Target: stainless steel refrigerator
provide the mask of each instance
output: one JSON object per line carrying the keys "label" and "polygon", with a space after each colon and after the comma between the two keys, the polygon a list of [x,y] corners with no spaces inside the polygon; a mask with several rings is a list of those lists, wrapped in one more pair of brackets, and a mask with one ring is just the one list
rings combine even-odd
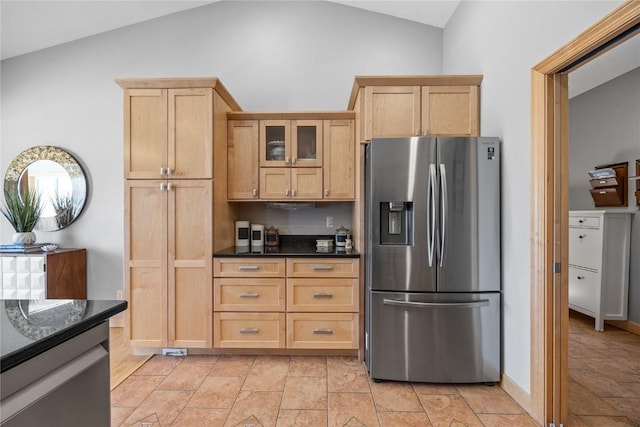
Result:
{"label": "stainless steel refrigerator", "polygon": [[366,195],[365,214],[366,236],[366,266],[365,359],[371,378],[376,379],[445,383],[499,382],[501,361],[500,176],[500,144],[497,138],[437,137],[372,139],[366,150]]}

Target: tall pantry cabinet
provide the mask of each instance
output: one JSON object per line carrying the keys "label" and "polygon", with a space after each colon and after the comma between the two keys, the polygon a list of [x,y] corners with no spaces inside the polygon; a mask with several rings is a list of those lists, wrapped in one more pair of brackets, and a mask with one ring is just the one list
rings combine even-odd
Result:
{"label": "tall pantry cabinet", "polygon": [[233,207],[226,203],[227,170],[226,149],[227,134],[226,113],[241,109],[217,78],[186,79],[119,79],[115,80],[124,90],[125,260],[125,296],[129,303],[125,318],[125,337],[134,347],[177,347],[204,348],[212,346],[212,252],[233,245]]}

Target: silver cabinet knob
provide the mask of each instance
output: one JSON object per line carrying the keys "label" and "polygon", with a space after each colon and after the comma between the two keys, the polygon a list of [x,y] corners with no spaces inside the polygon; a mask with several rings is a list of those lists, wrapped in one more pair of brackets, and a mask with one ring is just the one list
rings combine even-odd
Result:
{"label": "silver cabinet knob", "polygon": [[160,169],[160,176],[164,176],[166,172],[166,169],[162,167]]}
{"label": "silver cabinet knob", "polygon": [[165,189],[165,183],[160,183],[160,191],[164,191]]}
{"label": "silver cabinet knob", "polygon": [[297,194],[295,189],[293,189],[292,192],[292,197],[296,197],[296,193]]}
{"label": "silver cabinet knob", "polygon": [[288,157],[285,157],[285,164],[289,164],[290,160],[290,157],[286,156]]}
{"label": "silver cabinet knob", "polygon": [[291,159],[291,163],[294,164],[296,163],[296,157],[292,157]]}
{"label": "silver cabinet knob", "polygon": [[285,192],[285,196],[289,197],[289,189],[286,189]]}
{"label": "silver cabinet knob", "polygon": [[257,190],[258,189],[254,188],[252,190],[252,197],[257,197]]}
{"label": "silver cabinet knob", "polygon": [[329,196],[330,192],[330,190],[329,189],[325,189],[324,192],[324,196],[327,197]]}
{"label": "silver cabinet knob", "polygon": [[174,171],[172,168],[167,168],[167,176],[172,176]]}
{"label": "silver cabinet knob", "polygon": [[167,191],[172,191],[173,189],[173,185],[172,183],[168,183],[167,186]]}

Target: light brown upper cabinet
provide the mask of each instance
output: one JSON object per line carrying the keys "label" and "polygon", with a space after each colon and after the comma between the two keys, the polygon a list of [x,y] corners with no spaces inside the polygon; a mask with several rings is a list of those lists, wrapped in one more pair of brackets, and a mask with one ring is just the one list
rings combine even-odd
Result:
{"label": "light brown upper cabinet", "polygon": [[249,200],[258,198],[259,184],[259,148],[258,144],[259,130],[259,124],[258,120],[228,120],[228,139],[227,148],[228,170],[228,180],[227,197],[231,200]]}
{"label": "light brown upper cabinet", "polygon": [[354,200],[355,157],[353,112],[286,113],[242,113],[228,113],[228,200]]}
{"label": "light brown upper cabinet", "polygon": [[358,76],[355,80],[348,108],[356,112],[357,136],[361,142],[377,137],[398,137],[434,135],[479,136],[479,86],[483,76],[384,76],[376,77]]}
{"label": "light brown upper cabinet", "polygon": [[124,90],[124,171],[125,179],[205,179],[214,177],[214,121],[219,120],[214,113],[214,106],[222,103],[227,105],[232,112],[241,109],[217,78],[200,78],[196,79],[115,79]]}

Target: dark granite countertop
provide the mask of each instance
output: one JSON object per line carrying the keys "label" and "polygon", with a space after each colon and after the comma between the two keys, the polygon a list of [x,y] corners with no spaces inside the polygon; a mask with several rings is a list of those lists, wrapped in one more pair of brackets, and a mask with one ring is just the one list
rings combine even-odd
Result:
{"label": "dark granite countertop", "polygon": [[282,235],[279,237],[280,243],[278,246],[264,246],[259,248],[243,247],[231,247],[218,251],[213,254],[214,257],[270,257],[274,256],[285,257],[311,257],[326,258],[330,257],[359,258],[360,254],[355,250],[349,250],[339,249],[335,247],[329,252],[316,250],[316,240],[321,239],[333,239],[334,236],[318,235]]}
{"label": "dark granite countertop", "polygon": [[127,308],[127,302],[118,300],[0,300],[0,372],[4,372],[94,327]]}

